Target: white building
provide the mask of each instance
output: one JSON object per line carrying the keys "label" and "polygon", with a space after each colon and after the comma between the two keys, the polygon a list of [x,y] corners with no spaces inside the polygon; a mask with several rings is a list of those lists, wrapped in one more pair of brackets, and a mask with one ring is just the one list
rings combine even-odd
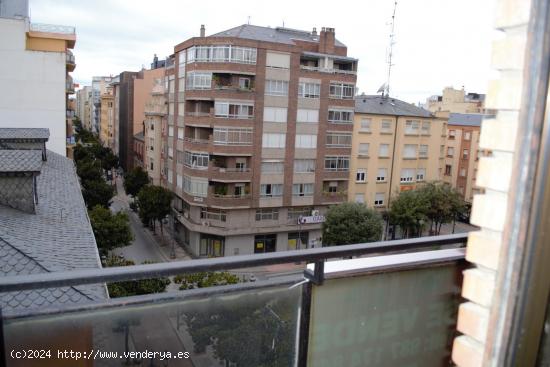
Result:
{"label": "white building", "polygon": [[72,124],[67,107],[68,95],[75,92],[72,79],[67,73],[75,68],[74,58],[69,50],[74,47],[76,39],[74,27],[30,23],[30,19],[26,16],[5,10],[15,3],[14,8],[20,8],[22,1],[10,0],[2,4],[3,10],[0,15],[0,127],[49,128],[50,138],[47,144],[48,149],[64,156],[68,155],[67,139],[72,136]]}

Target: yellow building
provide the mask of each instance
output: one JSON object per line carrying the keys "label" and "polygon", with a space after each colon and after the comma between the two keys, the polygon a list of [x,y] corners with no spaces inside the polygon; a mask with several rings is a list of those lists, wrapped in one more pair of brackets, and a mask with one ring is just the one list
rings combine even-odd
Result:
{"label": "yellow building", "polygon": [[401,191],[413,189],[420,182],[440,179],[444,161],[446,121],[437,118],[428,111],[397,99],[375,95],[361,95],[356,98],[350,169],[348,201],[365,202],[369,207],[388,208],[391,201]]}
{"label": "yellow building", "polygon": [[434,95],[428,98],[426,102],[426,107],[431,113],[440,112],[467,113],[483,113],[485,110],[485,94],[473,93],[466,93],[464,89],[455,89],[452,87],[447,87],[443,90],[442,95]]}
{"label": "yellow building", "polygon": [[113,141],[114,133],[114,96],[112,92],[112,87],[108,87],[105,93],[102,94],[100,98],[100,103],[101,105],[100,110],[99,137],[101,142],[105,147],[114,148],[114,139]]}

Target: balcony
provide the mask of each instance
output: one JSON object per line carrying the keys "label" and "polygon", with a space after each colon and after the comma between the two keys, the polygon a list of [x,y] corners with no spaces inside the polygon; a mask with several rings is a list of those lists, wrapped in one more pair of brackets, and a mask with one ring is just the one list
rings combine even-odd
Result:
{"label": "balcony", "polygon": [[74,94],[75,92],[74,87],[73,78],[69,76],[67,76],[66,81],[66,94]]}
{"label": "balcony", "polygon": [[[87,304],[32,308],[19,312],[2,311],[4,351],[50,350],[52,355],[48,363],[55,365],[76,365],[75,354],[79,353],[80,359],[92,352],[95,366],[112,363],[104,353],[116,353],[117,365],[261,366],[394,366],[415,365],[427,367],[449,365],[453,336],[456,332],[456,319],[461,296],[462,272],[466,267],[463,247],[468,234],[452,235],[270,253],[122,267],[3,277],[0,281],[2,296],[38,293],[50,289],[75,289],[84,285],[108,283],[220,270],[235,271],[239,269],[270,265],[289,266],[295,270],[292,275],[253,282],[192,289],[106,300]],[[6,352],[7,366],[22,365],[21,361]]]}
{"label": "balcony", "polygon": [[74,71],[75,67],[76,67],[75,58],[73,54],[70,50],[67,50],[66,53],[66,60],[67,70],[70,72]]}
{"label": "balcony", "polygon": [[209,178],[211,181],[224,182],[250,182],[252,179],[252,173],[250,168],[223,167],[219,167],[211,166],[209,170],[210,171]]}

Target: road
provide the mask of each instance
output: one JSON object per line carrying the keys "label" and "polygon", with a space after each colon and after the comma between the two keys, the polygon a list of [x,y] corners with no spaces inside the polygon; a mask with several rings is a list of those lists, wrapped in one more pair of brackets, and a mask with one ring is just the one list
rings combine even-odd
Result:
{"label": "road", "polygon": [[160,249],[156,241],[148,230],[144,228],[138,216],[129,209],[130,198],[126,194],[124,190],[121,177],[116,177],[117,194],[113,199],[111,209],[116,212],[121,211],[125,211],[129,217],[129,221],[134,238],[131,245],[113,250],[114,255],[121,255],[128,260],[133,260],[137,265],[145,261],[162,262],[170,261]]}

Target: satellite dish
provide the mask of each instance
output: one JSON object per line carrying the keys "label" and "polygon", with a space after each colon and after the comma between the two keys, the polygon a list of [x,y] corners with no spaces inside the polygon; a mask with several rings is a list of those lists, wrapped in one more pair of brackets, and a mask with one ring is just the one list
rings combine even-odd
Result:
{"label": "satellite dish", "polygon": [[386,83],[385,83],[381,85],[377,91],[377,93],[384,93],[387,87]]}

